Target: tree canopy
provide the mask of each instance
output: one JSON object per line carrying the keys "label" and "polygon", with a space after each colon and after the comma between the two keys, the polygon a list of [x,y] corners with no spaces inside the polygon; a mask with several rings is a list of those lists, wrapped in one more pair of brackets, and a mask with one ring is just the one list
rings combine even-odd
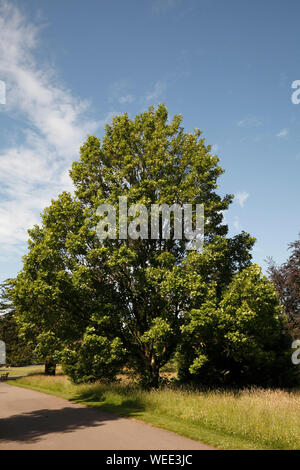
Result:
{"label": "tree canopy", "polygon": [[[203,334],[191,331],[195,316],[207,313],[207,321],[212,320],[211,335],[215,341],[222,340],[223,331],[232,330],[240,324],[234,315],[235,307],[240,310],[241,304],[230,305],[231,293],[240,278],[256,286],[258,273],[248,281],[246,277],[251,265],[251,249],[255,240],[244,232],[232,238],[228,237],[228,228],[223,219],[223,215],[233,199],[232,195],[219,196],[217,180],[224,170],[197,128],[192,134],[183,130],[181,116],[177,115],[170,122],[166,106],[160,105],[131,119],[127,114],[113,118],[112,124],[107,126],[102,142],[97,137],[89,136],[81,148],[79,161],[73,163],[70,174],[75,186],[75,196],[63,192],[42,214],[42,224],[30,230],[29,251],[24,258],[24,268],[16,279],[11,294],[17,309],[20,331],[35,347],[36,352],[45,360],[62,361],[66,370],[76,382],[113,378],[124,364],[134,369],[145,386],[158,386],[160,369],[182,346],[188,332],[196,338]],[[101,218],[96,211],[101,204],[118,205],[120,197],[126,196],[128,204],[144,204],[149,212],[152,204],[204,204],[205,231],[203,252],[188,250],[186,239],[175,240],[173,225],[169,238],[147,239],[125,237],[100,240],[96,232],[96,227]],[[253,307],[252,335],[261,334],[261,324],[270,321],[268,333],[278,335],[279,324],[274,320],[278,305],[266,287],[262,292],[265,304],[265,310],[257,302]],[[194,348],[188,370],[196,372],[206,363],[207,351],[197,356],[199,347]],[[265,350],[260,341],[252,344],[250,339],[244,349],[240,343],[240,354],[264,354]],[[241,326],[237,336],[247,336],[247,326]],[[227,318],[226,328],[221,319],[222,315]],[[252,306],[247,306],[245,315],[251,311]],[[138,214],[131,214],[128,219],[133,220]],[[244,278],[235,277],[239,272]]]}

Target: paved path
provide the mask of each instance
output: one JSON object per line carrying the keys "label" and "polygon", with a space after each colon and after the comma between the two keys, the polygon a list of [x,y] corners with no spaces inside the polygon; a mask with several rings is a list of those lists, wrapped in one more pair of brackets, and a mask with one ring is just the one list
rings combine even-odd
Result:
{"label": "paved path", "polygon": [[143,450],[192,450],[197,449],[206,450],[210,447],[167,431],[159,429],[137,421],[108,414],[96,409],[90,408],[42,393],[9,385],[4,383],[0,383],[0,450],[11,449],[70,449]]}

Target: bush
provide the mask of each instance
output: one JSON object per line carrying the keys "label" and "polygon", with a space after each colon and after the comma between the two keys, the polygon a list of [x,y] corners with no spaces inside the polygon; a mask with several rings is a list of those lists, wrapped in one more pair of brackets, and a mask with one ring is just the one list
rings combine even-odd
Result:
{"label": "bush", "polygon": [[74,383],[79,383],[94,382],[98,380],[107,381],[113,381],[122,368],[124,359],[125,351],[119,338],[115,338],[111,341],[106,337],[97,335],[93,327],[87,329],[82,341],[79,345],[77,349],[65,349],[62,354],[62,364],[64,372],[68,375]]}
{"label": "bush", "polygon": [[179,350],[179,377],[184,380],[192,380],[203,384],[241,386],[249,385],[274,386],[289,386],[294,384],[296,379],[296,369],[291,362],[291,339],[284,329],[286,319],[282,311],[274,285],[263,276],[259,266],[254,265],[245,269],[235,277],[225,292],[222,301],[217,305],[216,297],[213,287],[207,300],[200,309],[194,309],[190,313],[185,324],[182,328],[184,335],[184,341]]}

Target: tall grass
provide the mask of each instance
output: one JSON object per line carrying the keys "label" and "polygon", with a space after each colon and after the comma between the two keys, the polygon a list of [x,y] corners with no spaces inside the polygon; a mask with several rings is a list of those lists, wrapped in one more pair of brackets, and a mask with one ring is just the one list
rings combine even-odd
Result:
{"label": "tall grass", "polygon": [[60,376],[56,377],[33,376],[18,379],[16,384],[61,396],[125,416],[137,418],[221,448],[228,449],[300,449],[300,391],[295,391],[251,389],[238,392],[230,391],[206,391],[200,392],[193,390],[167,388],[156,391],[143,391],[138,386],[117,384],[113,385],[96,384],[75,386],[65,377]]}

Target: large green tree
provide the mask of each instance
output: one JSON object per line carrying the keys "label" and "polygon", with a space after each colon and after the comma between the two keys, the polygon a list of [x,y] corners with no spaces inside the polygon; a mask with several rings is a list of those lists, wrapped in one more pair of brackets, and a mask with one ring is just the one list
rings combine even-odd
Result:
{"label": "large green tree", "polygon": [[[198,129],[192,133],[184,132],[181,115],[169,120],[166,106],[160,105],[131,119],[126,114],[114,118],[112,124],[106,126],[106,132],[102,142],[96,137],[89,137],[81,148],[80,160],[74,163],[70,173],[76,189],[74,198],[65,192],[44,211],[41,226],[30,231],[29,253],[25,258],[23,270],[16,280],[13,296],[17,308],[20,327],[26,337],[32,339],[38,353],[46,359],[54,361],[61,356],[66,368],[76,381],[106,377],[108,369],[99,358],[108,357],[110,348],[114,358],[112,368],[115,375],[117,365],[122,362],[134,368],[145,385],[157,386],[159,382],[159,370],[173,355],[180,342],[186,315],[194,308],[199,308],[205,303],[213,284],[218,302],[235,274],[251,263],[250,249],[255,241],[245,232],[233,238],[227,238],[228,227],[223,221],[223,213],[232,201],[232,195],[221,197],[218,193],[217,180],[223,172],[217,156],[213,154]],[[96,209],[102,204],[110,204],[117,208],[120,196],[128,198],[128,205],[144,204],[149,212],[152,204],[203,204],[205,211],[205,253],[189,251],[186,240],[174,240],[174,226],[168,239],[98,239],[95,228],[100,219]]]}
{"label": "large green tree", "polygon": [[234,239],[226,239],[227,227],[223,222],[222,212],[227,209],[232,199],[230,194],[222,198],[217,192],[217,179],[223,172],[218,157],[213,154],[198,129],[193,133],[188,133],[183,130],[181,116],[176,116],[169,122],[166,106],[160,105],[156,110],[152,108],[132,120],[126,114],[114,118],[112,125],[107,125],[103,142],[91,136],[82,147],[80,160],[74,163],[71,173],[76,189],[76,196],[89,215],[88,220],[97,221],[96,210],[100,204],[118,205],[120,196],[126,196],[129,204],[143,204],[150,210],[152,204],[203,204],[205,208],[205,241],[210,257],[202,266],[203,272],[192,268],[196,256],[201,259],[201,254],[189,253],[185,240],[179,241],[172,238],[155,240],[108,239],[92,247],[87,254],[87,263],[95,279],[104,280],[105,296],[102,309],[97,312],[94,319],[100,322],[103,315],[110,319],[116,336],[120,338],[127,352],[129,362],[141,376],[144,383],[157,386],[159,379],[159,370],[171,357],[180,341],[180,329],[185,314],[191,306],[204,302],[208,282],[216,278],[220,293],[235,271],[250,262],[249,250],[254,242],[246,233]]}

